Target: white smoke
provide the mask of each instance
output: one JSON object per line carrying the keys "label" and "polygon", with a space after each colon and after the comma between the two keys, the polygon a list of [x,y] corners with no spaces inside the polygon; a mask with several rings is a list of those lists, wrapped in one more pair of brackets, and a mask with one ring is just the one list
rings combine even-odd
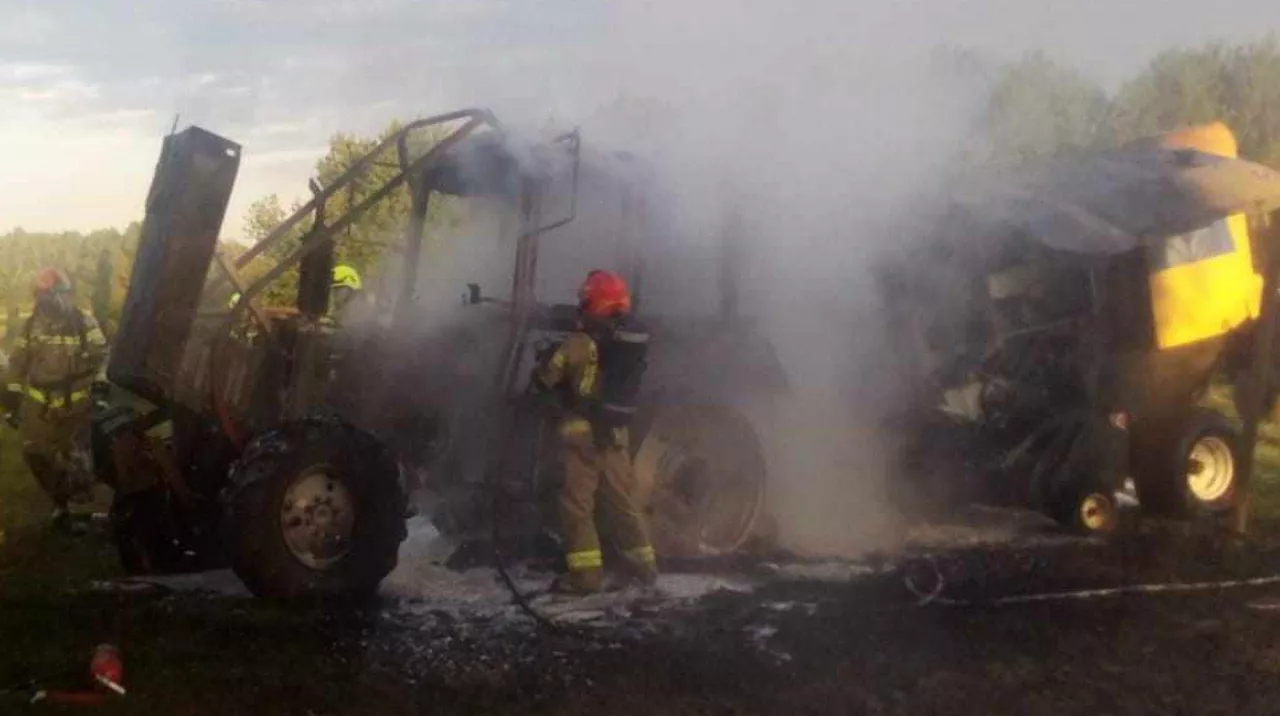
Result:
{"label": "white smoke", "polygon": [[[506,120],[541,128],[549,117],[569,117],[593,148],[633,151],[654,165],[671,220],[666,233],[647,237],[662,251],[646,276],[646,305],[656,312],[707,314],[717,310],[717,253],[727,230],[742,251],[741,311],[759,319],[791,379],[791,395],[756,416],[771,457],[771,505],[787,545],[809,551],[848,554],[879,545],[890,521],[879,489],[887,474],[888,456],[875,426],[884,392],[876,390],[882,340],[868,268],[876,256],[904,239],[889,227],[911,211],[964,144],[984,98],[983,87],[948,70],[941,54],[909,48],[898,51],[876,34],[876,18],[888,12],[888,3],[809,2],[800,4],[725,0],[634,2],[608,3],[599,40],[536,65],[538,75],[467,76],[469,94],[496,108]],[[559,292],[567,294],[576,275],[566,270]]]}

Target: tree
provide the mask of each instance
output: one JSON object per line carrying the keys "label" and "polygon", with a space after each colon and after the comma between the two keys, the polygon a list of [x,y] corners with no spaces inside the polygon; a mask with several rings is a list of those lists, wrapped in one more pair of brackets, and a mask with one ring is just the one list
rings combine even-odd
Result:
{"label": "tree", "polygon": [[29,286],[37,271],[44,267],[58,267],[68,274],[77,290],[77,300],[83,308],[90,308],[107,327],[118,321],[141,226],[135,222],[122,233],[115,229],[105,229],[83,234],[77,232],[39,233],[16,230],[0,237],[0,300],[2,300],[6,339],[12,339],[30,308],[31,298]]}
{"label": "tree", "polygon": [[1054,154],[1068,148],[1093,146],[1106,140],[1105,126],[1109,112],[1109,98],[1100,87],[1075,71],[1057,64],[1042,53],[1034,53],[996,71],[979,125],[978,142],[970,158],[974,162],[1011,159],[1025,160]]}
{"label": "tree", "polygon": [[[354,266],[370,284],[377,281],[388,252],[399,252],[410,213],[410,197],[407,187],[401,186],[367,211],[338,235],[335,249],[336,261]],[[396,150],[394,145],[380,153],[364,171],[325,203],[325,222],[332,223],[378,190],[399,172]],[[316,181],[322,187],[329,186],[379,144],[404,126],[402,122],[393,122],[377,137],[366,138],[347,133],[337,133],[330,139],[328,152],[316,163]],[[272,194],[254,202],[245,218],[245,234],[252,241],[261,241],[302,205],[297,201],[287,212],[277,195]],[[457,201],[435,196],[428,210],[426,233],[428,251],[439,243],[440,235],[461,222]],[[246,272],[249,277],[260,275],[294,250],[305,237],[312,224],[311,217],[302,220],[286,237],[268,250],[262,260],[251,263]],[[290,269],[267,289],[266,300],[271,303],[291,302],[296,292],[297,269]],[[409,150],[411,157],[420,156],[443,138],[444,132],[427,129],[410,137]]]}
{"label": "tree", "polygon": [[1227,75],[1229,51],[1223,46],[1215,44],[1196,49],[1181,49],[1166,51],[1155,57],[1140,75],[1123,85],[1114,105],[1112,124],[1119,139],[1126,140],[1149,135],[1187,125],[1228,119],[1223,82]]}
{"label": "tree", "polygon": [[1112,124],[1118,140],[1127,140],[1189,125],[1220,120],[1226,122],[1237,136],[1243,156],[1274,166],[1280,165],[1280,46],[1274,36],[1261,41],[1232,47],[1220,44],[1211,44],[1199,48],[1170,50],[1160,54],[1134,79],[1123,86],[1114,103]]}
{"label": "tree", "polygon": [[114,263],[111,248],[103,247],[99,252],[97,268],[91,299],[92,312],[99,323],[108,333],[112,333],[111,326],[113,322],[113,317],[111,313],[111,300],[114,281]]}

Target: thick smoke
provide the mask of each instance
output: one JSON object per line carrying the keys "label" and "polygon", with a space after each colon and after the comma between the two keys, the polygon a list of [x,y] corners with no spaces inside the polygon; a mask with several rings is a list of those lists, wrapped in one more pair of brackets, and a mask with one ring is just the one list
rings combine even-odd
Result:
{"label": "thick smoke", "polygon": [[[766,3],[715,1],[609,3],[607,33],[589,48],[565,54],[563,66],[540,66],[542,78],[522,77],[517,91],[495,78],[479,78],[470,90],[505,116],[543,127],[547,116],[570,116],[593,148],[632,151],[653,165],[668,224],[649,237],[646,309],[659,313],[712,315],[718,307],[717,254],[726,238],[740,255],[741,311],[755,318],[775,347],[792,385],[787,399],[752,405],[753,384],[738,386],[762,432],[771,459],[771,504],[786,545],[803,551],[848,554],[883,545],[893,523],[880,492],[889,467],[887,446],[875,426],[886,395],[876,370],[886,359],[869,268],[878,255],[904,241],[896,220],[909,215],[964,143],[983,96],[981,88],[952,77],[934,54],[865,49],[851,39],[868,36],[867,10],[855,3]],[[543,299],[562,300],[579,276],[573,250],[541,262]]]}

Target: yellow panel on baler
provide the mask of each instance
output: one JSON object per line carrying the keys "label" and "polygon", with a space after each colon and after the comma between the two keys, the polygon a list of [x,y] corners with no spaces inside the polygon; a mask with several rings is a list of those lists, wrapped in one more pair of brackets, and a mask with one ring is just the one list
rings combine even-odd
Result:
{"label": "yellow panel on baler", "polygon": [[1175,347],[1222,335],[1244,322],[1258,315],[1263,280],[1253,270],[1247,222],[1243,214],[1226,218],[1226,227],[1229,233],[1233,250],[1203,259],[1187,261],[1152,271],[1149,278],[1157,346],[1162,349]]}

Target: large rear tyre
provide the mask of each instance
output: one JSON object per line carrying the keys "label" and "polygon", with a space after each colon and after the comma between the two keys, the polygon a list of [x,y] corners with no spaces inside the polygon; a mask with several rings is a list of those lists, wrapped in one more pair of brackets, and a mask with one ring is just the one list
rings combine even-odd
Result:
{"label": "large rear tyre", "polygon": [[252,592],[260,597],[289,599],[308,598],[342,601],[362,600],[374,596],[381,581],[396,565],[399,546],[405,537],[406,498],[395,462],[373,436],[334,419],[309,419],[269,431],[255,438],[231,469],[231,485],[223,495],[224,537],[234,571]]}
{"label": "large rear tyre", "polygon": [[1185,419],[1163,430],[1152,430],[1134,455],[1135,475],[1141,507],[1148,512],[1180,516],[1224,514],[1235,506],[1238,482],[1238,430],[1234,422],[1220,413],[1209,409],[1197,408],[1189,413]]}
{"label": "large rear tyre", "polygon": [[715,406],[664,408],[654,418],[633,460],[638,480],[646,492],[652,540],[659,557],[692,558],[728,554],[740,548],[752,537],[764,506],[767,468],[762,445],[748,419],[732,409]]}

